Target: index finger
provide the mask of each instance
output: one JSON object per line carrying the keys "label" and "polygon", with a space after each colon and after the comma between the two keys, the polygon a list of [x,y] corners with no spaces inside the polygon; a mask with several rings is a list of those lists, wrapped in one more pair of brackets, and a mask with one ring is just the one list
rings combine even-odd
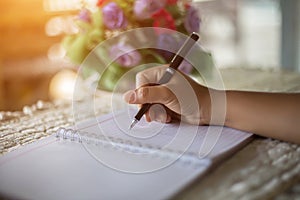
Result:
{"label": "index finger", "polygon": [[164,73],[168,65],[163,65],[161,66],[153,67],[142,71],[138,73],[137,72],[136,79],[136,88],[137,88],[148,85],[153,85],[157,84],[157,83]]}

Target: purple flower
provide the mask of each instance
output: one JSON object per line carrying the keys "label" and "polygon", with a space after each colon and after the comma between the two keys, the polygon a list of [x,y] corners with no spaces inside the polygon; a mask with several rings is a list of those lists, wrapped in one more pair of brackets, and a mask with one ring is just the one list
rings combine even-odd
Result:
{"label": "purple flower", "polygon": [[186,29],[188,32],[189,33],[195,32],[199,32],[200,26],[200,18],[199,18],[197,10],[193,7],[191,6],[188,10],[186,16],[184,20],[184,25]]}
{"label": "purple flower", "polygon": [[88,23],[92,22],[91,21],[90,11],[86,9],[82,9],[79,13],[78,15],[78,19]]}
{"label": "purple flower", "polygon": [[165,6],[166,2],[166,0],[136,0],[134,6],[134,13],[137,18],[141,20],[146,19],[150,19],[153,14]]}
{"label": "purple flower", "polygon": [[179,70],[186,74],[190,74],[192,72],[193,68],[193,67],[190,63],[185,60],[183,60],[183,61],[178,68],[178,70]]}
{"label": "purple flower", "polygon": [[110,56],[112,59],[116,59],[116,62],[120,65],[124,67],[131,67],[135,66],[139,64],[141,60],[141,56],[140,53],[131,46],[123,43],[119,43],[111,47],[110,52]]}
{"label": "purple flower", "polygon": [[105,6],[104,6],[102,10],[103,14],[103,20],[106,27],[110,29],[117,29],[126,28],[128,23],[122,10],[116,3],[112,2],[110,3],[109,3]]}
{"label": "purple flower", "polygon": [[157,47],[163,56],[168,60],[170,59],[179,48],[178,42],[175,39],[172,35],[168,34],[162,34],[158,36]]}

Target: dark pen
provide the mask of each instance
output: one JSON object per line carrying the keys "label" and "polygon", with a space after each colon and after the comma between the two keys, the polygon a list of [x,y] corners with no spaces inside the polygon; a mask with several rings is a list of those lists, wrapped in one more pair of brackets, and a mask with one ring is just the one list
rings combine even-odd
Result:
{"label": "dark pen", "polygon": [[[182,62],[184,59],[184,58],[199,38],[199,36],[198,34],[193,32],[190,36],[184,43],[177,53],[173,58],[169,66],[166,70],[162,77],[158,82],[157,84],[166,84],[172,77],[176,70]],[[148,111],[152,104],[148,103],[145,104],[144,103],[138,112],[135,116],[129,128],[130,129],[132,129],[138,122],[147,111]]]}

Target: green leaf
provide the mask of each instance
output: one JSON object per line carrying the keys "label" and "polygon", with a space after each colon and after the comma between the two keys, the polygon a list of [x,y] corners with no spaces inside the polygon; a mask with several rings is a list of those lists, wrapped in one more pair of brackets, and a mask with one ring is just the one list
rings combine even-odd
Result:
{"label": "green leaf", "polygon": [[104,34],[103,30],[99,29],[95,29],[91,31],[86,35],[88,35],[87,48],[87,49],[91,50],[97,46],[98,44],[104,40]]}
{"label": "green leaf", "polygon": [[86,45],[88,38],[87,36],[83,34],[78,34],[80,35],[70,37],[66,37],[66,38],[63,43],[64,43],[63,46],[65,46],[67,54],[71,61],[77,64],[83,63],[82,62],[88,54],[89,52],[86,47]]}
{"label": "green leaf", "polygon": [[97,28],[101,28],[100,29],[104,27],[103,24],[103,20],[102,13],[100,9],[96,10],[98,11],[92,13],[91,15],[92,21],[92,26]]}
{"label": "green leaf", "polygon": [[143,56],[143,62],[146,63],[156,63],[165,64],[166,62],[165,58],[163,57],[154,50],[150,49],[143,49],[142,48],[141,53]]}

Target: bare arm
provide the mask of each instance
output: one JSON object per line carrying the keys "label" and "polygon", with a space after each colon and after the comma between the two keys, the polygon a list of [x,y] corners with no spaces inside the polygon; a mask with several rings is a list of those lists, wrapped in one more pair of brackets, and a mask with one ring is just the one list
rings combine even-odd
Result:
{"label": "bare arm", "polygon": [[262,136],[275,138],[300,144],[300,94],[270,93],[254,92],[232,91],[226,91],[227,103],[227,109],[225,125],[230,127],[255,133]]}
{"label": "bare arm", "polygon": [[[185,120],[188,123],[200,125],[207,124],[222,125],[254,133],[262,136],[274,138],[300,144],[300,93],[273,93],[257,92],[235,91],[221,91],[208,88],[197,83],[187,76],[176,73],[172,78],[169,84],[152,86],[146,84],[155,83],[164,71],[167,66],[162,66],[143,71],[137,77],[137,89],[127,92],[124,96],[125,101],[129,103],[136,104],[153,103],[163,105],[167,108],[167,112],[161,109],[150,109],[146,114],[146,119],[150,121],[154,120],[168,123],[175,119]],[[212,107],[216,106],[217,115],[212,118]],[[212,95],[216,103],[212,106]],[[217,116],[224,116],[225,111],[225,125],[224,118]],[[192,97],[192,93],[197,95]],[[225,105],[223,100],[227,100]],[[225,98],[217,98],[224,97],[225,93]]]}

